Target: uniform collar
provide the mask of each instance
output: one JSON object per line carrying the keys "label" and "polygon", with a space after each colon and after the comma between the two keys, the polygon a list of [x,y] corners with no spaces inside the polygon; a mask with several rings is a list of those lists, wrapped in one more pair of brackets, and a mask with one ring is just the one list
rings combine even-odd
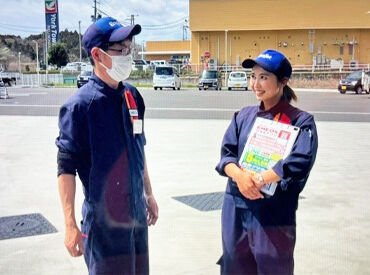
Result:
{"label": "uniform collar", "polygon": [[282,97],[278,103],[270,109],[266,111],[264,108],[264,106],[263,102],[261,102],[259,107],[258,114],[261,115],[266,114],[270,114],[273,116],[274,116],[279,113],[284,113],[288,110],[290,105],[288,101],[283,97]]}
{"label": "uniform collar", "polygon": [[90,78],[94,83],[94,84],[98,89],[98,90],[104,94],[109,97],[116,98],[122,98],[124,89],[125,88],[121,81],[116,89],[114,89],[109,86],[97,76],[96,76],[94,72],[91,78]]}

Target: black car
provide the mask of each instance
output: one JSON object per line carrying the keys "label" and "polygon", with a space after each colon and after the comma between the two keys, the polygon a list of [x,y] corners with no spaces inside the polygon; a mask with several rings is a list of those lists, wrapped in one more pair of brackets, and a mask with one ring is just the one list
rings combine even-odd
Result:
{"label": "black car", "polygon": [[213,88],[217,90],[221,90],[222,85],[222,81],[220,72],[216,70],[204,70],[201,75],[200,79],[199,80],[199,90],[205,89],[203,90],[205,90],[209,88]]}
{"label": "black car", "polygon": [[353,91],[357,93],[355,94],[361,94],[363,90],[362,81],[362,71],[355,71],[351,73],[343,79],[341,79],[338,85],[338,89],[340,93],[344,94],[348,91]]}
{"label": "black car", "polygon": [[88,81],[92,75],[93,72],[88,70],[86,71],[82,71],[80,75],[78,75],[77,80],[77,87],[79,88],[88,82]]}

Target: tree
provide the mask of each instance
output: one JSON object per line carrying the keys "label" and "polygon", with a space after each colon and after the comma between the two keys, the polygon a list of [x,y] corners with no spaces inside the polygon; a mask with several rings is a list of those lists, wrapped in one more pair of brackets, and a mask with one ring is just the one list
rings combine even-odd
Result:
{"label": "tree", "polygon": [[51,46],[48,51],[48,63],[51,64],[59,66],[57,67],[65,66],[69,61],[69,59],[65,44],[63,43],[56,43]]}

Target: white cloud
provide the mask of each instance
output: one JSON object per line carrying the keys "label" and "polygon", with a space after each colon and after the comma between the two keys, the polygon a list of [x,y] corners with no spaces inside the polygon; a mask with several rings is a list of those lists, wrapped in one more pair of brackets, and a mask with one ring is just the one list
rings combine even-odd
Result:
{"label": "white cloud", "polygon": [[[144,26],[144,28],[137,41],[148,40],[169,40],[182,39],[182,30],[180,21],[178,27],[171,26],[166,28],[166,24],[177,21],[188,16],[188,9],[189,1],[183,0],[99,0],[98,9],[122,22],[129,24],[131,14],[135,14],[135,22]],[[11,34],[20,35],[24,37],[33,34],[40,34],[45,28],[45,24],[44,1],[38,0],[0,0],[0,34]],[[60,31],[67,29],[71,31],[78,30],[78,21],[81,21],[81,31],[84,32],[91,23],[91,16],[93,13],[93,0],[59,0],[59,27]],[[161,25],[165,27],[158,30],[145,28],[145,26]]]}

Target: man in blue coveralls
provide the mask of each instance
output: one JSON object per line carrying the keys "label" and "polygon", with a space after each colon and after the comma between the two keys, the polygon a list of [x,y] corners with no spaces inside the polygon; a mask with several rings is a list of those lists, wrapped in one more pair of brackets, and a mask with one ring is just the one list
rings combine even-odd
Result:
{"label": "man in blue coveralls", "polygon": [[[148,225],[154,225],[158,217],[158,206],[153,196],[144,153],[145,137],[143,129],[143,123],[145,107],[143,99],[136,88],[123,81],[130,75],[132,62],[131,51],[132,37],[141,32],[141,25],[123,26],[115,19],[108,17],[98,20],[89,27],[83,37],[83,45],[94,67],[94,73],[88,83],[82,87],[61,107],[59,117],[59,136],[56,140],[58,151],[58,177],[59,191],[66,224],[65,244],[68,251],[74,258],[83,254],[90,274],[149,274],[148,243]],[[76,171],[82,183],[85,198],[82,209],[83,219],[80,230],[76,223],[74,205],[76,184],[75,179]]]}

